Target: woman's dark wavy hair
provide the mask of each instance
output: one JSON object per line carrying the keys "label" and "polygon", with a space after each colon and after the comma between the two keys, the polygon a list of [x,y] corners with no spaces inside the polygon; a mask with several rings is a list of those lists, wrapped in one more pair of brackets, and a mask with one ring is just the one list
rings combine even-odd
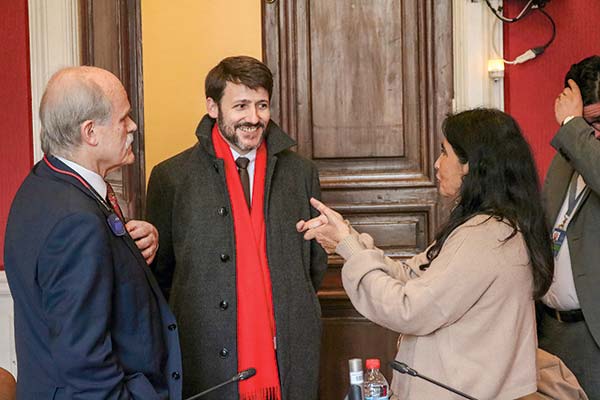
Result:
{"label": "woman's dark wavy hair", "polygon": [[552,281],[554,266],[549,233],[544,216],[537,173],[529,145],[524,138],[518,125],[512,117],[505,113],[495,109],[480,108],[466,111],[446,117],[441,130],[462,164],[469,162],[468,174],[464,176],[457,204],[451,213],[447,222],[437,233],[434,244],[427,252],[428,263],[421,267],[427,268],[438,255],[445,241],[453,230],[474,216],[480,214],[488,214],[495,218],[505,220],[514,230],[504,241],[511,239],[520,231],[524,237],[531,263],[534,284],[532,297],[537,300],[546,293]]}
{"label": "woman's dark wavy hair", "polygon": [[568,80],[572,79],[576,82],[580,89],[584,106],[600,102],[600,56],[595,55],[586,58],[577,63],[572,65],[565,77],[565,87],[568,87]]}

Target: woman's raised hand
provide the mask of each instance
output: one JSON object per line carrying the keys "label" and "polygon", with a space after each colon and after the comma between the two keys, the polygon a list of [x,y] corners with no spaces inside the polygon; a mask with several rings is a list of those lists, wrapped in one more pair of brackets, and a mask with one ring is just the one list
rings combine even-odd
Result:
{"label": "woman's raised hand", "polygon": [[321,213],[319,216],[307,221],[301,220],[296,224],[297,232],[305,232],[304,239],[309,240],[315,239],[325,250],[329,254],[334,253],[338,243],[348,236],[351,232],[349,224],[345,221],[341,215],[316,199],[310,198],[311,205]]}

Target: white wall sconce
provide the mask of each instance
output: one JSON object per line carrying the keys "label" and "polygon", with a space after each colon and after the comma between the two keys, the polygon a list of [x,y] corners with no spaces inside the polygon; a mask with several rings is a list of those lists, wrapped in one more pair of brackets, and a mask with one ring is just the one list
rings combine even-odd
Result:
{"label": "white wall sconce", "polygon": [[496,82],[504,77],[504,61],[501,59],[489,59],[488,62],[488,72],[490,79],[494,80],[494,82]]}

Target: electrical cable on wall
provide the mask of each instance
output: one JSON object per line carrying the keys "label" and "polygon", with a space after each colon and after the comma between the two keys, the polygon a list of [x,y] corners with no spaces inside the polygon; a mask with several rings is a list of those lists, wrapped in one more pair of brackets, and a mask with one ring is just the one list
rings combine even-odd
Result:
{"label": "electrical cable on wall", "polygon": [[530,60],[544,53],[544,52],[553,42],[556,36],[556,25],[552,18],[543,8],[549,0],[529,0],[528,2],[516,17],[510,18],[503,15],[503,11],[501,6],[497,9],[492,6],[489,0],[485,0],[488,7],[498,19],[505,23],[514,23],[520,21],[534,11],[540,12],[551,23],[552,33],[550,39],[543,45],[531,48],[511,61],[503,60],[504,63],[509,64],[520,64]]}
{"label": "electrical cable on wall", "polygon": [[489,0],[485,0],[488,7],[497,18],[504,22],[508,23],[512,23],[517,22],[529,14],[533,10],[533,6],[534,0],[530,0],[523,9],[516,17],[512,18],[504,17],[501,5],[497,10],[490,4]]}

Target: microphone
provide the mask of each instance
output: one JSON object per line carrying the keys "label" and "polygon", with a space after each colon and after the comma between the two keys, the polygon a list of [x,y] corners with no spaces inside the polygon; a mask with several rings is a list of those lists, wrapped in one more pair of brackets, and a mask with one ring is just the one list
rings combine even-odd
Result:
{"label": "microphone", "polygon": [[477,399],[458,390],[444,384],[426,376],[420,374],[415,370],[410,367],[406,364],[402,362],[397,361],[393,361],[389,363],[393,369],[400,373],[405,374],[423,379],[429,382],[445,389],[467,399],[472,400],[477,400]]}
{"label": "microphone", "polygon": [[199,398],[219,388],[228,384],[236,382],[245,380],[250,378],[256,374],[256,368],[249,368],[238,373],[228,380],[221,383],[188,398],[185,400],[194,400]]}
{"label": "microphone", "polygon": [[247,379],[255,375],[256,373],[256,369],[254,368],[249,368],[237,374],[237,376],[236,376],[238,381],[242,381]]}

